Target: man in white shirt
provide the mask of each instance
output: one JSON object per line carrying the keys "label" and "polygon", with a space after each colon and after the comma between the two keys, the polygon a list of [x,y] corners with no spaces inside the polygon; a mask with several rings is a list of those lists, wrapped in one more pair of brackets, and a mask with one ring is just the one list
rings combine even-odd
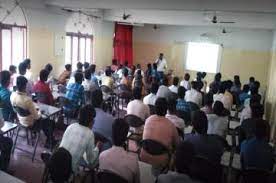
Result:
{"label": "man in white shirt", "polygon": [[226,94],[225,96],[226,91],[225,93],[226,87],[226,82],[222,82],[222,83],[219,88],[219,94],[215,95],[214,96],[214,102],[217,101],[219,101],[223,103],[224,107],[225,108],[230,111],[232,106],[232,101],[229,95]]}
{"label": "man in white shirt", "polygon": [[169,87],[170,91],[176,94],[178,93],[178,89],[179,79],[178,77],[174,77],[173,80],[173,85],[172,85]]}
{"label": "man in white shirt", "polygon": [[180,86],[183,86],[186,90],[190,90],[191,89],[191,85],[189,79],[190,81],[190,74],[188,73],[187,72],[184,76],[184,81],[183,79],[180,83]]}
{"label": "man in white shirt", "polygon": [[142,96],[141,93],[141,89],[139,88],[134,88],[133,90],[133,94],[134,100],[128,103],[127,108],[127,114],[131,114],[137,116],[143,120],[150,116],[150,110],[148,105],[144,104],[141,100]]}
{"label": "man in white shirt", "polygon": [[91,73],[89,69],[87,69],[86,71],[85,69],[84,78],[85,76],[83,83],[82,81],[83,88],[84,86],[84,91],[91,91],[97,89],[97,87],[93,81],[91,81]]}
{"label": "man in white shirt", "polygon": [[150,105],[154,106],[157,98],[156,94],[158,90],[159,86],[158,84],[154,83],[153,83],[151,87],[151,93],[144,97],[143,102],[145,105]]}
{"label": "man in white shirt", "polygon": [[95,110],[92,105],[86,105],[80,109],[79,118],[79,123],[75,123],[70,125],[66,130],[64,134],[61,142],[60,147],[62,147],[69,151],[72,157],[72,169],[75,174],[78,170],[78,166],[81,161],[81,160],[85,160],[89,165],[93,165],[98,156],[99,152],[99,147],[102,144],[98,143],[97,144],[95,148],[94,141],[95,141],[93,132],[91,129],[93,125],[93,119],[95,118],[96,114]]}
{"label": "man in white shirt", "polygon": [[166,98],[166,99],[170,97],[171,96],[171,92],[168,87],[168,80],[165,76],[163,79],[163,83],[159,88],[157,94],[156,94],[158,98]]}
{"label": "man in white shirt", "polygon": [[196,104],[200,107],[202,106],[202,94],[198,91],[197,90],[198,86],[197,88],[197,83],[196,81],[192,81],[191,84],[191,88],[192,86],[191,90],[186,91],[185,97],[185,101],[188,102],[192,102]]}
{"label": "man in white shirt", "polygon": [[164,54],[162,53],[160,53],[159,57],[155,62],[157,65],[157,70],[159,73],[162,79],[164,77],[164,73],[166,70],[167,66],[167,62],[165,58],[164,59]]}

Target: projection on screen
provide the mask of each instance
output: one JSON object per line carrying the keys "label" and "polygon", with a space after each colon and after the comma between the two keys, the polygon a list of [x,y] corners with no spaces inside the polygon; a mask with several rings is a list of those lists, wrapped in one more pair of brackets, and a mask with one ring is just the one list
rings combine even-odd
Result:
{"label": "projection on screen", "polygon": [[188,45],[187,57],[186,62],[186,69],[189,70],[202,72],[213,73],[217,73],[219,70],[219,61],[220,45],[216,44],[205,43],[201,43],[189,42]]}

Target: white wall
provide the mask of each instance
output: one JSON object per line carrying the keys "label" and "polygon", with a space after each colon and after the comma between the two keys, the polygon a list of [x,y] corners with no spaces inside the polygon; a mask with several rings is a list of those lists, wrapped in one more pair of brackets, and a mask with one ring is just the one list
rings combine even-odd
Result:
{"label": "white wall", "polygon": [[269,30],[247,29],[227,28],[229,29],[225,29],[231,33],[226,34],[222,34],[222,28],[218,28],[194,26],[195,27],[189,26],[160,26],[160,29],[154,30],[152,25],[148,25],[144,27],[135,27],[133,35],[134,35],[134,41],[138,41],[157,42],[173,44],[174,43],[182,43],[192,41],[203,41],[208,40],[204,37],[202,37],[199,35],[206,33],[209,40],[209,41],[221,44],[226,48],[242,49],[247,50],[252,50],[267,51],[271,49],[273,34],[273,32]]}

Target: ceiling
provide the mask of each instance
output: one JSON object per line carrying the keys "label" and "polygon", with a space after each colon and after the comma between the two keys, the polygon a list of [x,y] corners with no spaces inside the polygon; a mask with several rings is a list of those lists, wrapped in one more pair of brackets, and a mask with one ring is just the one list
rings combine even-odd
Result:
{"label": "ceiling", "polygon": [[[189,25],[233,27],[246,28],[269,29],[276,29],[276,0],[194,0],[77,0],[43,0],[47,5],[77,9],[80,9],[88,11],[92,10],[94,13],[96,8],[101,14],[103,19],[109,21],[123,21],[122,16],[124,13],[131,14],[131,17],[125,21],[131,23],[156,24],[183,25]],[[216,12],[219,21],[232,21],[237,22],[234,24],[212,24],[210,20],[211,20],[215,12]]]}

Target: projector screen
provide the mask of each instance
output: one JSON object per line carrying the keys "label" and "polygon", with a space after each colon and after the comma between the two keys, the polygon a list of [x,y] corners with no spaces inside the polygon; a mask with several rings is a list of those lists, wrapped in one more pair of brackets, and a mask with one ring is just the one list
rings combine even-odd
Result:
{"label": "projector screen", "polygon": [[186,69],[189,70],[202,72],[215,73],[219,72],[221,46],[217,44],[203,43],[189,42],[188,45],[187,55],[186,62]]}

